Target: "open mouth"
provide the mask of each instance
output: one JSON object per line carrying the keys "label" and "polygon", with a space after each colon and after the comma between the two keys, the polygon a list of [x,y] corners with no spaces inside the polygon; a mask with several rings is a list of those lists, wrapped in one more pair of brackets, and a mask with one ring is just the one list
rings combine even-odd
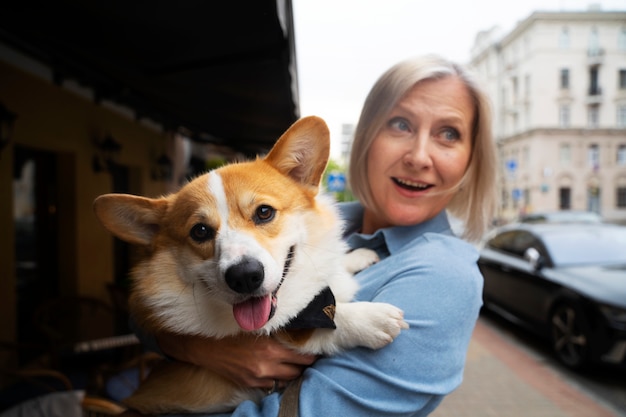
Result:
{"label": "open mouth", "polygon": [[260,297],[252,297],[242,302],[233,305],[233,315],[238,324],[243,330],[250,331],[256,330],[262,327],[274,316],[277,306],[277,293],[282,285],[289,270],[294,254],[295,246],[291,246],[285,260],[282,276],[277,288],[271,293]]}
{"label": "open mouth", "polygon": [[404,189],[411,191],[423,191],[428,189],[432,187],[432,185],[423,183],[419,183],[406,180],[394,177],[391,179],[393,180],[395,184]]}

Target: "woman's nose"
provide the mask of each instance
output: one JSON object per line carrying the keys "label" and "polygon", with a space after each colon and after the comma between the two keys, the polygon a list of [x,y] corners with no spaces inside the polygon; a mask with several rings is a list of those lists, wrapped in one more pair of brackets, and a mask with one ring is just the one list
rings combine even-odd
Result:
{"label": "woman's nose", "polygon": [[416,135],[415,140],[408,144],[406,151],[403,157],[403,162],[408,166],[414,169],[419,169],[432,166],[432,162],[430,152],[428,136],[427,134]]}

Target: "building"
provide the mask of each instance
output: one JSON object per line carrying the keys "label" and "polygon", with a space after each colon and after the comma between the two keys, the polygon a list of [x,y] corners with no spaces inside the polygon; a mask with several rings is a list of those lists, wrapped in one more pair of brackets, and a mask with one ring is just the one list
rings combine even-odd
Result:
{"label": "building", "polygon": [[343,123],[341,132],[340,153],[340,163],[345,166],[348,166],[350,154],[356,126],[355,124],[347,123]]}
{"label": "building", "polygon": [[500,218],[505,221],[512,220],[522,213],[570,209],[596,211],[609,221],[626,222],[626,12],[606,12],[589,10],[584,12],[535,12],[502,37],[497,28],[479,33],[472,50],[471,65],[484,81],[493,101],[494,115],[494,131],[502,164]]}

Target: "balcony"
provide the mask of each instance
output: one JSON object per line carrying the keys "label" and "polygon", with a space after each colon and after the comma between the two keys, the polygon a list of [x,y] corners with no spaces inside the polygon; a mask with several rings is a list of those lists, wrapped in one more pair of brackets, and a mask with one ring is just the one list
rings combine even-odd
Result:
{"label": "balcony", "polygon": [[589,66],[597,66],[603,63],[605,52],[603,48],[599,48],[595,47],[597,48],[589,48],[587,51],[587,61]]}
{"label": "balcony", "polygon": [[599,104],[602,102],[602,91],[601,87],[594,86],[590,86],[588,92],[586,102],[586,104],[590,105]]}

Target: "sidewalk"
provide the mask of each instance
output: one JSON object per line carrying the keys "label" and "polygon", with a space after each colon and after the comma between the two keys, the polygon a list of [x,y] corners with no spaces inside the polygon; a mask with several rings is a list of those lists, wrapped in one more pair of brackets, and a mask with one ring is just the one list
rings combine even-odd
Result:
{"label": "sidewalk", "polygon": [[437,417],[615,417],[619,415],[603,406],[536,360],[498,334],[487,325],[478,321],[469,349],[463,385],[447,397],[436,411],[430,416]]}

